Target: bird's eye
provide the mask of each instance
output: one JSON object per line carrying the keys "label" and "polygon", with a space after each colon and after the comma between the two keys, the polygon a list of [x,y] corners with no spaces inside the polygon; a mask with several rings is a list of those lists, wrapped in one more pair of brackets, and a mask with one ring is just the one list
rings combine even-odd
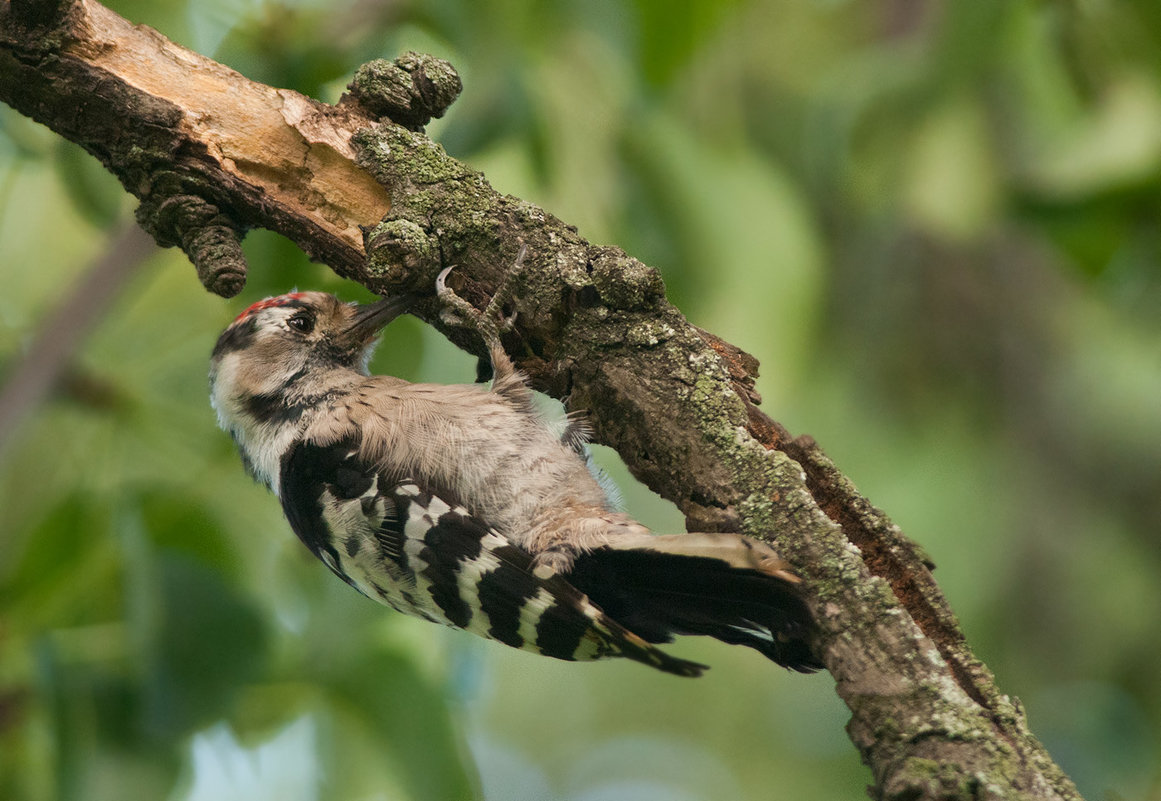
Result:
{"label": "bird's eye", "polygon": [[308,312],[299,312],[292,316],[287,320],[287,324],[293,329],[304,334],[308,334],[312,332],[315,326],[315,319],[313,315]]}

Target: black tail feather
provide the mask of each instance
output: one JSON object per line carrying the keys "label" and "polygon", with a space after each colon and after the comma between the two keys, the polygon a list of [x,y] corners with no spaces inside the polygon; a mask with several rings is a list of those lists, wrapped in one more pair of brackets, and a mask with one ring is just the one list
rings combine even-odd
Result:
{"label": "black tail feather", "polygon": [[811,672],[823,667],[809,646],[813,620],[794,583],[756,570],[736,568],[719,559],[659,552],[647,549],[619,550],[600,548],[578,557],[567,580],[591,598],[608,616],[649,642],[670,642],[674,635],[707,635],[724,642],[752,647],[780,665],[801,672]]}

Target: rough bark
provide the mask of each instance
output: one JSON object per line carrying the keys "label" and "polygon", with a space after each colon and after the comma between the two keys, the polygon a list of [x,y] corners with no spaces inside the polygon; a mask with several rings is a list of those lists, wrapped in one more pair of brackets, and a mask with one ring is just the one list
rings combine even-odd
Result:
{"label": "rough bark", "polygon": [[[756,407],[754,358],[690,324],[667,301],[659,273],[619,250],[589,244],[571,227],[530,203],[496,193],[480,173],[451,158],[417,129],[458,92],[458,80],[444,64],[413,55],[364,72],[336,107],[254,82],[145,28],[132,25],[91,0],[3,0],[0,4],[0,99],[88,149],[142,201],[139,220],[162,244],[183,246],[205,284],[222,295],[237,292],[245,278],[236,239],[248,227],[263,227],[282,233],[315,259],[380,293],[429,292],[441,267],[456,264],[451,283],[460,294],[482,306],[524,242],[528,263],[513,301],[517,322],[504,343],[538,388],[587,413],[598,441],[614,446],[637,477],[682,509],[692,530],[737,530],[774,542],[803,577],[819,622],[818,649],[852,713],[848,732],[875,776],[874,797],[892,799],[1077,799],[1079,794],[1028,729],[1019,703],[1000,693],[988,668],[973,656],[919,549],[861,495],[809,437],[794,438]],[[431,299],[415,311],[466,349],[480,350],[470,334],[443,326]]]}

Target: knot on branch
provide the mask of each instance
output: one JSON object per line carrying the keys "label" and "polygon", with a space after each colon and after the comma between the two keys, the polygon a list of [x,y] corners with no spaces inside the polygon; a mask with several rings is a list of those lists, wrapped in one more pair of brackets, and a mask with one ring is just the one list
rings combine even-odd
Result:
{"label": "knot on branch", "polygon": [[627,311],[644,311],[654,309],[665,296],[665,287],[659,271],[627,255],[618,248],[593,248],[594,254],[587,266],[589,286],[598,294],[599,302],[612,308]]}
{"label": "knot on branch", "polygon": [[362,65],[356,72],[348,88],[361,105],[377,117],[385,118],[417,132],[433,118],[440,118],[462,90],[462,83],[458,74],[449,62],[430,55],[410,51],[392,61],[377,59]]}
{"label": "knot on branch", "polygon": [[370,274],[381,281],[384,287],[396,290],[407,290],[415,288],[415,284],[430,272],[429,267],[435,263],[435,247],[427,233],[420,225],[410,220],[399,218],[389,218],[366,230],[364,236],[364,248],[367,255],[367,269]]}
{"label": "knot on branch", "polygon": [[239,231],[234,222],[213,204],[196,195],[154,191],[147,199],[143,199],[136,213],[138,223],[164,247],[179,246],[194,265],[200,281],[208,291],[227,298],[236,296],[245,285],[247,268]]}

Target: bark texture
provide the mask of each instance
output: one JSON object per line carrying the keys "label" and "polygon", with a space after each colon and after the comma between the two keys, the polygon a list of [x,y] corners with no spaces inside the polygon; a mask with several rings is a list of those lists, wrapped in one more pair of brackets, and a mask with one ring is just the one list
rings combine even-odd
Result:
{"label": "bark texture", "polygon": [[[591,245],[569,226],[532,204],[494,192],[480,173],[449,157],[418,129],[459,93],[458,77],[445,63],[415,54],[361,71],[350,95],[334,106],[254,82],[90,1],[0,0],[0,99],[88,149],[142,202],[138,220],[163,244],[183,246],[208,289],[236,294],[245,278],[237,238],[250,226],[284,233],[314,259],[382,294],[431,291],[438,270],[455,263],[450,282],[460,295],[482,306],[525,243],[528,261],[513,303],[517,321],[504,343],[537,388],[587,412],[598,441],[615,447],[636,476],[682,509],[692,530],[739,531],[773,542],[803,576],[820,624],[818,649],[851,711],[849,735],[874,773],[873,797],[888,799],[1077,799],[1079,794],[1028,729],[1019,703],[1000,693],[988,668],[974,657],[920,550],[860,494],[810,438],[793,437],[756,407],[754,358],[691,324],[667,301],[659,272],[614,248]],[[432,299],[415,312],[468,350],[481,351],[471,335],[442,325]]]}

